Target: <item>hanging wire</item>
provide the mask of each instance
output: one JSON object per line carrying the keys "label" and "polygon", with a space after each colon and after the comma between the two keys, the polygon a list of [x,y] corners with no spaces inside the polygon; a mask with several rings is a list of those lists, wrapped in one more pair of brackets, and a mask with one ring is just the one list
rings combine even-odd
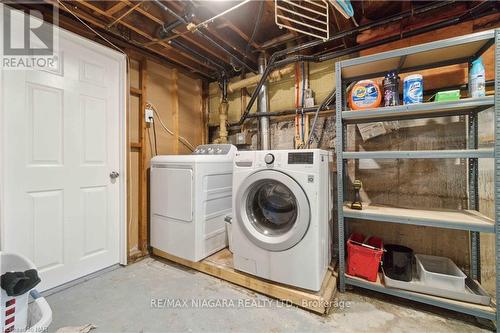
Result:
{"label": "hanging wire", "polygon": [[257,32],[260,25],[261,20],[263,12],[264,6],[265,1],[260,1],[258,14],[256,20],[252,34],[250,38],[246,47],[245,54],[248,54],[251,44],[253,43]]}
{"label": "hanging wire", "polygon": [[[161,118],[159,113],[153,104],[147,101],[146,108],[152,109],[158,120],[162,128],[168,133],[173,136],[175,136],[174,132],[169,129],[163,122]],[[179,135],[178,138],[179,142],[180,142],[187,147],[190,151],[194,151],[195,147],[185,138],[184,137]]]}
{"label": "hanging wire", "polygon": [[158,155],[157,141],[156,128],[156,123],[153,118],[152,120],[153,126],[154,143],[155,149],[155,156]]}

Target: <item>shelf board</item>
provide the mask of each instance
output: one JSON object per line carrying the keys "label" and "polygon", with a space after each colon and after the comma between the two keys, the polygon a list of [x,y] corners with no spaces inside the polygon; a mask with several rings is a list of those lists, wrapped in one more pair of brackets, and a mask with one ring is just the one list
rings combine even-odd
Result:
{"label": "shelf board", "polygon": [[364,78],[383,76],[386,72],[398,69],[400,73],[408,72],[428,68],[467,62],[469,61],[493,44],[494,40],[494,30],[490,30],[481,32],[437,41],[366,56],[340,61],[342,80],[356,80]]}
{"label": "shelf board", "polygon": [[382,284],[379,276],[376,282],[372,282],[345,274],[346,282],[347,284],[395,296],[443,308],[468,314],[474,316],[496,321],[496,310],[494,306],[488,306],[475,304],[429,295],[408,291],[386,287]]}
{"label": "shelf board", "polygon": [[492,233],[496,232],[493,220],[476,211],[470,210],[423,209],[414,209],[377,205],[369,205],[363,206],[363,210],[357,210],[351,209],[349,204],[345,203],[343,211],[344,217],[376,221],[381,222],[396,223],[425,226],[443,228]]}
{"label": "shelf board", "polygon": [[342,117],[346,124],[354,123],[358,123],[382,121],[399,120],[425,118],[461,115],[482,111],[494,106],[494,96],[487,96],[479,98],[467,98],[455,101],[443,102],[431,102],[427,103],[402,105],[391,107],[383,107],[354,111],[342,111]]}
{"label": "shelf board", "polygon": [[468,150],[432,150],[410,151],[373,151],[351,152],[342,152],[342,158],[345,159],[434,159],[457,158],[494,158],[494,153],[493,149],[470,149]]}

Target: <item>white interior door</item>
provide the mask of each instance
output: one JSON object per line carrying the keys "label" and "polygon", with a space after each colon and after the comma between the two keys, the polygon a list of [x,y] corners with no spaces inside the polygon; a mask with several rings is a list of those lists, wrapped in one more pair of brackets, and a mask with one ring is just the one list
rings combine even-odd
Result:
{"label": "white interior door", "polygon": [[121,147],[120,130],[124,106],[122,102],[123,56],[106,48],[69,33],[61,32],[59,36],[60,65],[54,72],[37,70],[25,71],[3,71],[1,85],[3,118],[1,132],[2,137],[3,219],[2,250],[23,254],[32,260],[38,268],[43,281],[38,290],[46,290],[118,263],[120,258],[120,211],[123,205],[120,201],[121,182],[125,181],[122,175],[115,179],[109,177],[112,171],[120,172]]}

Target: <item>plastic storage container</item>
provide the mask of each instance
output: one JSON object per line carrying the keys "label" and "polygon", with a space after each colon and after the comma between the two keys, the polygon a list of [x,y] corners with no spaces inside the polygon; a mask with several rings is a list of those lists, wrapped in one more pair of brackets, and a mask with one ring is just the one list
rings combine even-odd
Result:
{"label": "plastic storage container", "polygon": [[[22,293],[13,296],[9,296],[7,291],[1,287],[0,304],[0,321],[0,332],[45,332],[52,319],[52,312],[45,299],[38,294],[35,289],[23,290]],[[24,272],[35,268],[33,263],[23,256],[11,253],[0,252],[0,264],[2,277],[6,272]],[[34,301],[29,304],[29,295],[32,295]]]}
{"label": "plastic storage container", "polygon": [[363,80],[356,83],[350,91],[349,104],[352,110],[359,110],[379,107],[382,101],[382,93],[381,89],[379,85],[376,81],[370,80]]}
{"label": "plastic storage container", "polygon": [[[376,282],[378,271],[383,253],[383,243],[381,239],[376,237],[370,237],[365,242],[365,236],[354,232],[349,238],[347,242],[347,274],[363,278],[369,281]],[[364,244],[368,246],[363,246]]]}
{"label": "plastic storage container", "polygon": [[385,76],[383,81],[384,101],[384,107],[391,106],[395,106],[400,105],[399,93],[400,78],[395,71],[390,71]]}
{"label": "plastic storage container", "polygon": [[414,74],[406,77],[403,81],[403,104],[414,104],[423,102],[423,76],[419,74]]}
{"label": "plastic storage container", "polygon": [[407,247],[401,245],[393,244],[387,244],[384,246],[385,252],[383,258],[383,263],[384,273],[390,278],[395,280],[404,281],[408,282],[412,280],[413,274],[413,250]]}
{"label": "plastic storage container", "polygon": [[421,281],[428,286],[437,288],[463,292],[466,290],[465,283],[466,276],[454,263],[451,259],[444,257],[416,254],[415,257],[416,258],[417,274]]}

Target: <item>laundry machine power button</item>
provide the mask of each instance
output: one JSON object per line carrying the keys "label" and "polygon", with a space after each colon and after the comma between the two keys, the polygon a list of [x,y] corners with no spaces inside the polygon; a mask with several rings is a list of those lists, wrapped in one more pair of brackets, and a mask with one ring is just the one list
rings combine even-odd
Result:
{"label": "laundry machine power button", "polygon": [[273,154],[268,153],[267,155],[266,153],[264,160],[266,164],[271,164],[273,163],[275,159]]}

